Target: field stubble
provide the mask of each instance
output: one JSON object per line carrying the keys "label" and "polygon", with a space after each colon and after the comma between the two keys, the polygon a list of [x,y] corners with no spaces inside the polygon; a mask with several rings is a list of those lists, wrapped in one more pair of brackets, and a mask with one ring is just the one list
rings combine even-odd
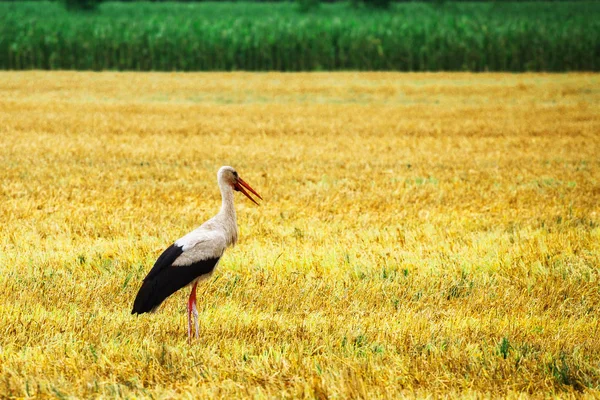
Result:
{"label": "field stubble", "polygon": [[[442,394],[509,396],[599,394],[600,342],[598,338],[600,235],[600,140],[600,78],[593,74],[558,75],[341,73],[331,74],[0,73],[0,160],[3,175],[0,184],[0,288],[0,396],[140,396],[361,397]],[[220,201],[214,175],[220,165],[232,164],[265,199],[260,208],[238,196],[239,245],[228,251],[214,276],[199,288],[201,337],[190,346],[186,342],[185,290],[171,297],[155,315],[130,316],[133,298],[141,280],[163,248],[216,212]]]}

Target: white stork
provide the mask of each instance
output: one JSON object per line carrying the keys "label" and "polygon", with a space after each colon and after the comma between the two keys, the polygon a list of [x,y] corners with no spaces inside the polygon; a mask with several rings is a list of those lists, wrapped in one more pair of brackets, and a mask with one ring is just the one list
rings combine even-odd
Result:
{"label": "white stork", "polygon": [[183,287],[193,284],[188,303],[188,337],[191,341],[192,319],[194,314],[195,336],[198,337],[198,314],[196,304],[196,288],[199,281],[210,276],[219,262],[226,248],[236,243],[238,235],[233,191],[240,191],[253,202],[259,204],[246,192],[245,188],[262,200],[262,197],[243,180],[239,177],[237,172],[231,166],[222,166],[216,175],[222,198],[222,205],[219,213],[196,229],[177,240],[161,254],[148,274],[144,279],[143,283],[136,296],[133,307],[132,314],[140,314],[148,312],[154,312],[166,298]]}

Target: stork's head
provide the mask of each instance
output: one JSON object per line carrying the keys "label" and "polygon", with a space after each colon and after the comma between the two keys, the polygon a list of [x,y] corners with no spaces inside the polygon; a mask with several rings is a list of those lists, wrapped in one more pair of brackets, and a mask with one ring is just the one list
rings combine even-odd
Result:
{"label": "stork's head", "polygon": [[247,197],[253,202],[258,205],[258,204],[249,194],[245,189],[247,189],[252,193],[262,200],[262,197],[247,183],[240,177],[235,169],[229,166],[224,166],[219,169],[217,176],[218,180],[220,186],[231,186],[235,191],[239,191]]}

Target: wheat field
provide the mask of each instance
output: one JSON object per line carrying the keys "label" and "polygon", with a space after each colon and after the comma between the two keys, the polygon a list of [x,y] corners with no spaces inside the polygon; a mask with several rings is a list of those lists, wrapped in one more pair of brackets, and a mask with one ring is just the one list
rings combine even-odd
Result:
{"label": "wheat field", "polygon": [[[600,395],[600,74],[580,74],[218,73],[88,73],[0,72],[0,220],[0,397],[127,398],[329,398],[468,397],[594,397]],[[187,344],[187,287],[168,299],[156,314],[130,315],[133,299],[144,276],[164,248],[217,212],[221,202],[215,175],[220,165],[231,165],[265,198],[259,208],[239,194],[236,198],[240,238],[237,246],[228,250],[213,277],[199,286],[200,338]]]}

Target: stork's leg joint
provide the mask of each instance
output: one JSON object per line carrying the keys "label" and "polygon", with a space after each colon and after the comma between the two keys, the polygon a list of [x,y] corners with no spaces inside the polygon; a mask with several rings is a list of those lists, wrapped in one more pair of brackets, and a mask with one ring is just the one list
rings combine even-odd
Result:
{"label": "stork's leg joint", "polygon": [[198,338],[198,333],[199,329],[198,322],[198,313],[196,305],[196,293],[197,281],[193,285],[189,298],[188,303],[188,339],[191,344],[192,336],[192,313],[193,315],[194,322],[195,328],[195,337]]}

